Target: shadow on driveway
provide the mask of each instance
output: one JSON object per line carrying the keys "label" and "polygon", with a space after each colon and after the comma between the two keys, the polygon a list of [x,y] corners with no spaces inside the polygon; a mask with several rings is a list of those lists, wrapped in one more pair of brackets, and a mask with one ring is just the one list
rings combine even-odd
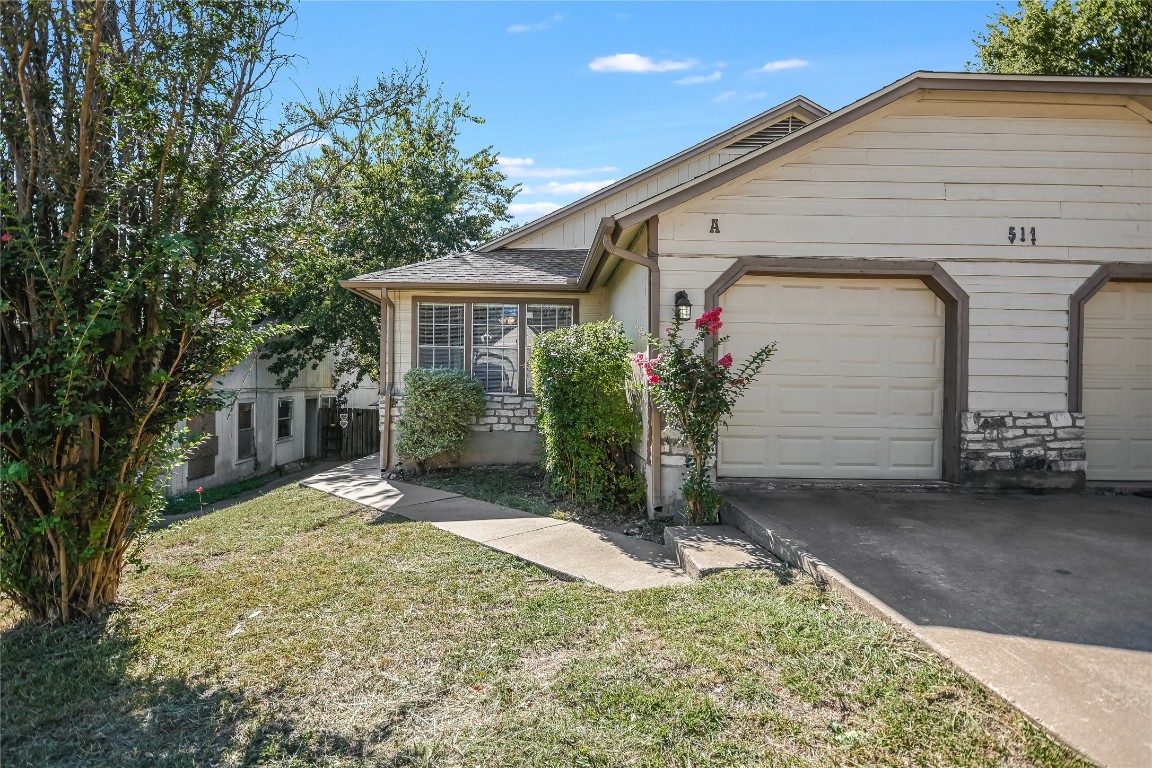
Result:
{"label": "shadow on driveway", "polygon": [[1135,496],[877,492],[826,489],[782,490],[751,487],[732,487],[724,496],[735,507],[730,520],[758,540],[773,536],[833,568],[832,585],[865,590],[864,601],[888,616],[893,609],[909,630],[1087,756],[1105,765],[1152,765],[1152,500]]}

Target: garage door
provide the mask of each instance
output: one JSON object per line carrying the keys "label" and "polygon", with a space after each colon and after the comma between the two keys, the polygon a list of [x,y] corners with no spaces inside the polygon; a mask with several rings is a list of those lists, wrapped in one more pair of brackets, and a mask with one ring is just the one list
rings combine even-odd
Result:
{"label": "garage door", "polygon": [[719,442],[718,471],[721,476],[747,477],[938,479],[941,475],[944,306],[919,280],[906,280],[745,277],[722,296],[724,331],[733,337],[727,346],[739,362],[764,343],[776,340],[778,352],[738,406]]}
{"label": "garage door", "polygon": [[1088,480],[1152,480],[1152,283],[1107,283],[1085,306],[1084,335],[1083,401]]}

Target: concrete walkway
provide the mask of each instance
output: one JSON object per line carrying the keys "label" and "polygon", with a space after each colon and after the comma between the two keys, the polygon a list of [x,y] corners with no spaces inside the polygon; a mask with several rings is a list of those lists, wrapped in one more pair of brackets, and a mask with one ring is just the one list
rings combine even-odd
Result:
{"label": "concrete walkway", "polygon": [[688,584],[692,580],[679,566],[672,551],[667,547],[640,539],[508,508],[436,489],[383,479],[380,474],[377,456],[369,456],[302,480],[301,485],[416,521],[429,523],[443,530],[482,544],[492,549],[510,554],[562,576],[596,583],[614,591],[622,591]]}
{"label": "concrete walkway", "polygon": [[1073,747],[1103,766],[1146,768],[1152,765],[1152,501],[1130,496],[863,492],[856,490],[782,490],[751,486],[729,489],[724,518],[760,544],[917,637]]}

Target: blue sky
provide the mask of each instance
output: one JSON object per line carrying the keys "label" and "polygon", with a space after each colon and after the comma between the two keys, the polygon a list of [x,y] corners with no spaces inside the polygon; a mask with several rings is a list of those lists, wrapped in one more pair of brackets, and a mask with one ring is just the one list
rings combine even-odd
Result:
{"label": "blue sky", "polygon": [[276,84],[277,95],[285,100],[359,81],[370,84],[381,73],[426,55],[430,78],[448,93],[462,93],[486,124],[468,127],[459,142],[466,153],[490,145],[502,156],[508,177],[526,187],[513,203],[517,223],[528,221],[692,145],[799,94],[833,110],[917,70],[960,71],[975,56],[972,40],[998,8],[994,2],[642,2],[638,3],[400,2],[350,2],[311,0],[300,4],[292,38],[282,48],[302,57],[295,71]]}

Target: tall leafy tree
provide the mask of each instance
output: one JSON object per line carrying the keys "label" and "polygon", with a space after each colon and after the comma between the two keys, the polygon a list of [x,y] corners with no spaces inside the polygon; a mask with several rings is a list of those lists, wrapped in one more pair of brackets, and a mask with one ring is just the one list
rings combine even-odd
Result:
{"label": "tall leafy tree", "polygon": [[508,186],[491,147],[466,155],[457,146],[462,125],[482,122],[459,97],[448,98],[430,89],[422,76],[416,80],[420,98],[407,109],[358,120],[356,130],[336,134],[316,152],[296,163],[281,188],[293,227],[297,256],[291,267],[288,291],[269,303],[272,315],[297,327],[296,332],[273,339],[264,349],[282,384],[287,384],[297,372],[335,352],[337,374],[351,374],[347,382],[378,376],[379,325],[363,300],[338,286],[340,279],[456,253],[489,238],[508,217],[507,208],[518,189]]}
{"label": "tall leafy tree", "polygon": [[273,183],[299,151],[326,133],[381,112],[404,110],[412,103],[412,72],[395,73],[372,90],[332,94],[269,123],[267,87],[286,61],[275,45],[292,8],[280,0],[27,0],[0,4],[0,94],[5,111],[0,126],[0,317],[0,491],[0,589],[36,620],[71,620],[96,613],[116,599],[121,573],[159,501],[162,478],[183,450],[176,429],[185,418],[223,405],[211,382],[265,340],[257,324],[266,296],[281,284],[286,230]]}
{"label": "tall leafy tree", "polygon": [[989,22],[986,32],[975,40],[978,62],[968,67],[981,72],[1027,74],[1147,77],[1152,75],[1152,2],[1146,0],[1065,0],[1021,0],[1015,13],[1001,12]]}

